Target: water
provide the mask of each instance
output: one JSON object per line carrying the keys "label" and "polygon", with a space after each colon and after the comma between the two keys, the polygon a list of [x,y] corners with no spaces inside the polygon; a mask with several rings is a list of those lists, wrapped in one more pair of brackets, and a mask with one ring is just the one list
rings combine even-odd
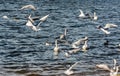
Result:
{"label": "water", "polygon": [[[102,70],[99,69],[95,67],[96,64],[105,63],[109,64],[111,67],[113,64],[113,59],[116,59],[119,66],[120,62],[120,50],[117,46],[120,42],[120,26],[119,28],[120,22],[120,0],[84,0],[86,1],[80,0],[21,0],[23,1],[15,0],[3,0],[1,1],[0,2],[0,76],[65,76],[64,71],[77,61],[79,62],[77,66],[72,69],[76,72],[71,76],[104,76],[109,75],[109,72]],[[68,51],[70,50],[70,46],[63,44],[59,44],[61,51],[58,56],[57,58],[53,55],[54,42],[57,37],[64,32],[64,28],[68,28],[67,37],[69,42],[73,42],[80,38],[86,37],[87,35],[89,39],[88,44],[89,48],[87,52],[86,53],[80,52],[73,54],[68,58],[64,56],[64,51]],[[47,20],[41,25],[42,31],[41,29],[38,33],[33,31],[25,25],[27,18],[27,16],[31,13],[33,17],[38,16],[42,17],[48,14],[50,15]],[[96,30],[96,26],[100,25],[104,26],[107,23],[113,23],[119,26],[116,28],[110,29],[111,33],[110,35],[106,35],[102,32],[97,29]],[[90,13],[96,12],[98,16],[98,20],[94,21],[89,19],[82,19],[78,18],[79,13],[79,9],[81,9],[85,12]],[[37,9],[36,11],[28,10],[18,10],[23,6],[29,4],[33,4]],[[46,41],[51,42],[53,45],[51,46],[46,46],[45,43]],[[104,47],[103,43],[107,40],[109,41],[109,45]],[[8,19],[3,19],[2,16],[6,15],[10,18]]]}

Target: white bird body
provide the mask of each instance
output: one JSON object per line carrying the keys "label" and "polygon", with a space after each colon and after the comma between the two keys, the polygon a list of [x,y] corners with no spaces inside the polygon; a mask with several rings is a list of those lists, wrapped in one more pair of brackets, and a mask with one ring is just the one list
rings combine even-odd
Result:
{"label": "white bird body", "polygon": [[54,47],[54,52],[58,52],[59,51],[59,47],[57,46]]}
{"label": "white bird body", "polygon": [[26,5],[21,8],[21,10],[26,9],[27,9],[30,8],[28,9],[36,10],[36,9],[33,5],[29,4],[31,5]]}
{"label": "white bird body", "polygon": [[51,43],[47,42],[46,41],[45,45],[48,46],[53,45]]}
{"label": "white bird body", "polygon": [[80,8],[80,13],[79,17],[81,18],[85,18],[86,17],[82,10]]}
{"label": "white bird body", "polygon": [[58,55],[59,49],[57,42],[57,39],[55,42],[54,53],[54,55]]}
{"label": "white bird body", "polygon": [[35,31],[39,31],[41,29],[39,28],[38,28],[32,24],[35,22],[32,20],[31,15],[28,17],[28,20],[26,24],[26,26],[30,27],[31,29]]}
{"label": "white bird body", "polygon": [[66,37],[67,31],[66,27],[64,33],[65,34],[60,35],[60,40],[67,38]]}
{"label": "white bird body", "polygon": [[88,37],[85,37],[85,38],[77,40],[77,41],[72,43],[72,48],[79,48],[79,46],[80,44],[88,39]]}
{"label": "white bird body", "polygon": [[97,20],[98,19],[98,15],[97,17],[96,12],[94,12],[93,20]]}
{"label": "white bird body", "polygon": [[37,29],[36,26],[35,27],[29,19],[26,24],[26,26],[29,26],[32,30],[37,31],[41,30],[39,29]]}
{"label": "white bird body", "polygon": [[9,19],[8,16],[5,15],[1,18],[8,19]]}
{"label": "white bird body", "polygon": [[119,26],[114,24],[108,23],[104,26],[104,29],[113,28],[115,28]]}
{"label": "white bird body", "polygon": [[82,51],[86,51],[88,48],[87,41],[87,39],[82,47]]}
{"label": "white bird body", "polygon": [[75,64],[76,66],[78,62],[77,62],[73,64],[69,69],[64,72],[66,75],[70,75],[74,73],[75,72],[70,70],[75,66]]}

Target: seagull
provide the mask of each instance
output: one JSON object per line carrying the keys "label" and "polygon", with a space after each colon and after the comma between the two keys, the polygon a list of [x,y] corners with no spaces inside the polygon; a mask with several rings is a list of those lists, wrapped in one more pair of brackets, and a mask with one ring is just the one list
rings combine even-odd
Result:
{"label": "seagull", "polygon": [[31,17],[31,14],[28,18],[28,20],[26,24],[26,26],[30,27],[33,31],[39,31],[40,29],[41,28],[37,28],[34,24],[33,26],[34,21]]}
{"label": "seagull", "polygon": [[104,27],[104,29],[114,28],[118,27],[118,25],[110,23],[107,23]]}
{"label": "seagull", "polygon": [[106,70],[110,72],[110,76],[117,76],[119,68],[119,66],[116,66],[116,60],[115,59],[113,60],[114,64],[113,68],[109,68],[107,64],[100,64],[96,65],[96,67]]}
{"label": "seagull", "polygon": [[26,5],[21,8],[21,10],[29,8],[29,9],[36,10],[36,9],[33,5],[29,4],[31,5]]}
{"label": "seagull", "polygon": [[60,50],[57,43],[57,40],[55,40],[55,44],[54,51],[54,55],[58,55],[59,50]]}
{"label": "seagull", "polygon": [[96,12],[94,12],[93,20],[97,20],[98,19],[98,15],[97,17]]}
{"label": "seagull", "polygon": [[38,20],[40,20],[40,23],[36,26],[39,27],[42,22],[43,22],[48,18],[49,14],[45,16],[44,16]]}
{"label": "seagull", "polygon": [[50,42],[46,41],[45,45],[48,46],[52,45]]}
{"label": "seagull", "polygon": [[64,34],[61,34],[60,36],[60,40],[66,39],[67,29],[65,28]]}
{"label": "seagull", "polygon": [[87,44],[88,40],[87,39],[82,47],[82,51],[86,51],[88,49],[88,45]]}
{"label": "seagull", "polygon": [[70,75],[74,73],[75,72],[70,70],[74,67],[74,66],[78,64],[78,62],[75,63],[68,69],[64,72],[66,75]]}
{"label": "seagull", "polygon": [[106,30],[101,26],[97,26],[97,28],[104,32],[106,34],[110,34],[110,32]]}
{"label": "seagull", "polygon": [[[49,15],[49,14],[45,16],[41,18],[40,17],[40,21],[37,26],[33,25],[34,21],[31,17],[31,14],[28,18],[28,20],[26,24],[26,25],[30,27],[35,31],[39,31],[40,29],[40,27],[39,27],[41,23],[45,21]],[[38,18],[38,17],[37,16],[37,18]]]}
{"label": "seagull", "polygon": [[80,12],[79,17],[81,18],[85,18],[86,17],[84,13],[80,8],[79,10]]}
{"label": "seagull", "polygon": [[8,16],[5,15],[1,17],[4,19],[9,19]]}
{"label": "seagull", "polygon": [[77,41],[72,43],[72,48],[79,48],[79,46],[80,44],[88,39],[88,37],[85,37],[85,38],[77,40]]}
{"label": "seagull", "polygon": [[78,17],[83,18],[94,18],[88,13],[84,14],[84,12],[80,9],[79,8],[80,13]]}

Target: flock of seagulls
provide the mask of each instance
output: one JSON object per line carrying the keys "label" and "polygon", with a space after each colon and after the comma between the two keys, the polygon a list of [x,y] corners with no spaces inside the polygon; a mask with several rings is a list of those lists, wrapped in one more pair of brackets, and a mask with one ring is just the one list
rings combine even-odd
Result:
{"label": "flock of seagulls", "polygon": [[[82,51],[86,52],[88,48],[88,42],[89,38],[86,36],[87,37],[83,38],[77,40],[71,44],[69,44],[73,49],[66,52],[65,51],[65,56],[68,57],[72,54],[77,52]],[[27,20],[26,25],[27,26],[33,30],[33,31],[37,31],[41,30],[40,27],[41,24],[45,21],[46,21],[49,16],[49,14],[46,15],[39,19],[39,22],[36,26],[35,23],[36,25],[35,20],[30,16],[32,15],[29,15]],[[110,76],[117,76],[118,70],[119,70],[119,66],[116,66],[116,61],[114,58],[114,67],[112,69],[107,66],[109,65],[104,64],[100,64],[96,65],[96,67],[106,70],[110,71]],[[67,36],[66,38],[67,34],[67,30],[65,27],[64,33],[59,36],[59,39],[56,39],[55,42],[55,46],[53,50],[54,51],[54,55],[58,56],[56,55],[58,55],[60,51],[60,47],[58,45],[58,41],[63,40],[67,41]],[[119,26],[114,24],[109,23],[107,24],[103,27],[101,25],[97,26],[97,28],[106,34],[110,34],[110,31],[109,33],[108,29],[113,28],[115,28]],[[80,10],[80,13],[78,17],[83,19],[85,18],[89,18],[93,20],[98,20],[98,16],[97,16],[95,11],[93,15],[93,16],[89,14],[84,14],[84,13],[80,8],[79,12]],[[66,75],[70,75],[74,73],[75,72],[71,70],[74,66],[78,64],[78,62],[75,63],[68,69],[64,72]],[[29,9],[36,10],[36,8],[32,5],[27,5],[23,6],[20,10]],[[10,19],[6,16],[3,16],[4,19]],[[49,46],[53,44],[46,43],[47,46]],[[119,45],[120,47],[120,44]]]}

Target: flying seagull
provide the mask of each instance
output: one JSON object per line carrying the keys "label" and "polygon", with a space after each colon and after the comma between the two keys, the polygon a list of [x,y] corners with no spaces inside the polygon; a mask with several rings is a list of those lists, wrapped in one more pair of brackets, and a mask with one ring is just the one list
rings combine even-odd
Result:
{"label": "flying seagull", "polygon": [[28,5],[23,6],[20,10],[27,9],[29,9],[36,10],[35,6],[34,6],[30,4]]}

